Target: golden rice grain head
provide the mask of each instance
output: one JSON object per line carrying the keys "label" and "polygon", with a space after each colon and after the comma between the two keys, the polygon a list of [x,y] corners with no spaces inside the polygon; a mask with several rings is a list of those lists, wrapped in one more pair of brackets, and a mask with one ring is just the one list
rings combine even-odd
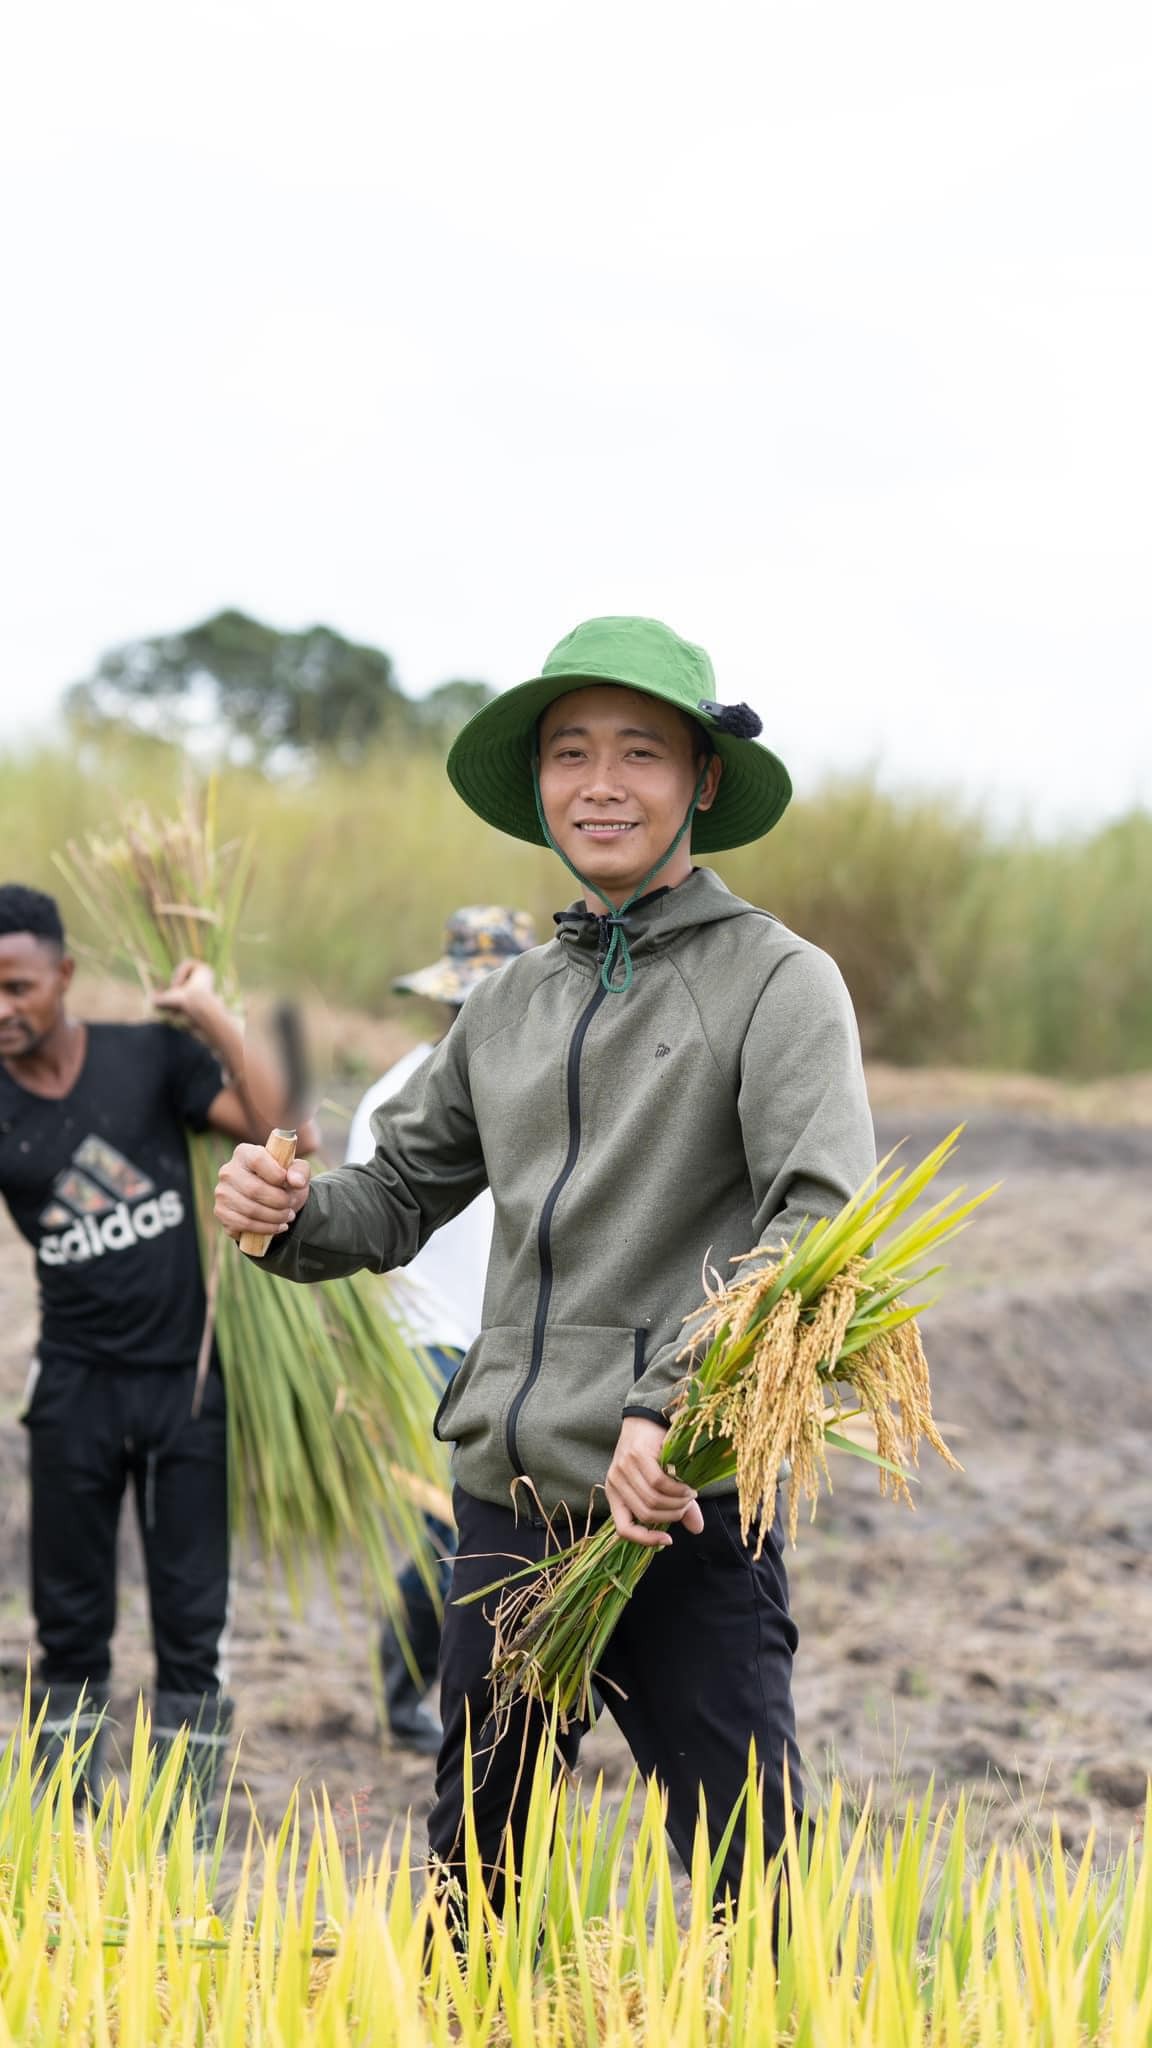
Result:
{"label": "golden rice grain head", "polygon": [[914,1319],[887,1334],[890,1357],[890,1369],[900,1405],[903,1430],[916,1456],[919,1439],[923,1437],[951,1469],[962,1469],[939,1432],[932,1412],[929,1370],[918,1326]]}
{"label": "golden rice grain head", "polygon": [[797,1346],[797,1370],[814,1372],[823,1366],[830,1372],[834,1367],[858,1301],[858,1278],[863,1262],[855,1260],[827,1284],[820,1294],[813,1313],[804,1320]]}

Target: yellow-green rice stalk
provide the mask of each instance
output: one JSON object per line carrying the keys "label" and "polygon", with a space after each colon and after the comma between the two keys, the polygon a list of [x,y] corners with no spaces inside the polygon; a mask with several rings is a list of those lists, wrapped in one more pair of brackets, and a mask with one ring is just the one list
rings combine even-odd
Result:
{"label": "yellow-green rice stalk", "polygon": [[[338,1562],[352,1550],[390,1613],[399,1614],[396,1557],[412,1554],[434,1591],[435,1564],[425,1531],[424,1506],[446,1514],[446,1469],[431,1429],[435,1397],[425,1360],[406,1344],[392,1316],[387,1283],[366,1274],[307,1288],[271,1285],[220,1235],[212,1216],[214,1183],[226,1146],[211,1133],[189,1138],[210,1321],[202,1356],[206,1363],[213,1330],[227,1385],[233,1521],[279,1567],[297,1598],[318,1559],[336,1583]],[[107,962],[135,974],[147,998],[168,984],[181,959],[207,962],[224,1001],[237,1002],[234,950],[250,865],[248,846],[216,843],[212,784],[199,801],[188,797],[177,815],[159,820],[142,808],[130,814],[116,836],[71,843],[57,862],[103,939]]]}
{"label": "yellow-green rice stalk", "polygon": [[659,1787],[632,1783],[615,1810],[603,1790],[556,1781],[547,1747],[534,1768],[524,1844],[501,1918],[479,1889],[457,1904],[462,1932],[405,1832],[368,1853],[351,1852],[325,1797],[304,1811],[298,1798],[267,1832],[252,1824],[241,1862],[224,1891],[216,1852],[199,1853],[186,1803],[173,1829],[165,1825],[178,1780],[175,1756],[154,1784],[146,1722],[138,1722],[126,1794],[111,1788],[97,1813],[73,1824],[66,1762],[38,1779],[26,1721],[0,1753],[0,2048],[248,2048],[675,2048],[1146,2048],[1152,2033],[1152,1797],[1143,1824],[1105,1863],[1092,1841],[1069,1857],[1059,1835],[986,1847],[969,1827],[964,1804],[934,1812],[927,1797],[883,1827],[869,1811],[850,1826],[835,1782],[802,1843],[791,1833],[781,1856],[788,1896],[776,1941],[778,1868],[765,1865],[758,1830],[751,1829],[737,1897],[715,1898],[705,1828],[699,1828],[688,1899],[671,1864]]}
{"label": "yellow-green rice stalk", "polygon": [[[730,1285],[716,1277],[706,1303],[686,1324],[685,1373],[662,1450],[664,1467],[695,1489],[735,1482],[745,1539],[755,1530],[759,1548],[774,1523],[780,1479],[789,1472],[788,1533],[794,1543],[802,1494],[815,1510],[830,1447],[866,1459],[878,1468],[881,1491],[911,1503],[908,1472],[925,1440],[948,1465],[956,1465],[933,1420],[927,1365],[907,1288],[925,1281],[924,1259],[959,1230],[991,1190],[969,1200],[957,1189],[910,1220],[909,1213],[950,1158],[960,1133],[957,1129],[911,1170],[882,1163],[834,1218],[820,1220],[777,1253],[749,1253]],[[592,1682],[603,1651],[655,1550],[618,1536],[610,1519],[574,1544],[470,1597],[477,1600],[501,1590],[492,1680],[498,1718],[524,1692],[556,1708],[561,1717],[590,1714]],[[847,1419],[871,1424],[875,1449],[854,1441],[842,1428]]]}

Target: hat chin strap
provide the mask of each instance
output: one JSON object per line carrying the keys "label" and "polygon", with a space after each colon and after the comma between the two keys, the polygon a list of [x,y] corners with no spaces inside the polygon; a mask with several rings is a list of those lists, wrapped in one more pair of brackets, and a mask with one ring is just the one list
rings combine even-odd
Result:
{"label": "hat chin strap", "polygon": [[[547,823],[541,794],[538,754],[533,756],[532,769],[533,789],[538,819],[547,844],[573,875],[585,891],[595,894],[607,907],[611,938],[600,972],[601,984],[607,994],[623,994],[631,988],[634,977],[633,960],[624,921],[627,912],[647,890],[651,882],[677,851],[689,831],[702,794],[710,763],[705,760],[683,822],[667,850],[645,875],[630,896],[619,908],[598,884],[584,876],[556,842]],[[623,979],[614,979],[618,959],[623,964]]]}

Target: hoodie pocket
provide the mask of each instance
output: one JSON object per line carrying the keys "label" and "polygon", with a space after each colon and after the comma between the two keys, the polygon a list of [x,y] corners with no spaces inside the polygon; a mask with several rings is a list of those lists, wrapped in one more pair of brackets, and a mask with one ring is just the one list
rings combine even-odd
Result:
{"label": "hoodie pocket", "polygon": [[631,1328],[567,1325],[547,1329],[539,1373],[517,1418],[517,1446],[521,1462],[547,1504],[562,1500],[583,1513],[595,1488],[603,1485],[635,1381],[638,1358],[642,1365],[644,1333]]}
{"label": "hoodie pocket", "polygon": [[441,1399],[434,1421],[434,1435],[442,1442],[453,1444],[459,1452],[484,1453],[489,1441],[503,1443],[503,1416],[528,1373],[531,1331],[522,1326],[497,1326],[483,1330],[469,1349]]}

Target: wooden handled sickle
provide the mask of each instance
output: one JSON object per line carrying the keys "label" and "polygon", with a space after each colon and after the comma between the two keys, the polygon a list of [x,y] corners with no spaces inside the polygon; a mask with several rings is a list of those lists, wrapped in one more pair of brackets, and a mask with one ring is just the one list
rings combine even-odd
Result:
{"label": "wooden handled sickle", "polygon": [[[295,1160],[298,1128],[309,1112],[309,1070],[301,1014],[296,1004],[286,1000],[277,1006],[273,1020],[273,1030],[280,1054],[285,1082],[285,1108],[283,1124],[273,1129],[266,1142],[266,1149],[279,1165],[288,1168]],[[263,1257],[273,1236],[246,1231],[239,1239],[239,1250],[253,1257]]]}

